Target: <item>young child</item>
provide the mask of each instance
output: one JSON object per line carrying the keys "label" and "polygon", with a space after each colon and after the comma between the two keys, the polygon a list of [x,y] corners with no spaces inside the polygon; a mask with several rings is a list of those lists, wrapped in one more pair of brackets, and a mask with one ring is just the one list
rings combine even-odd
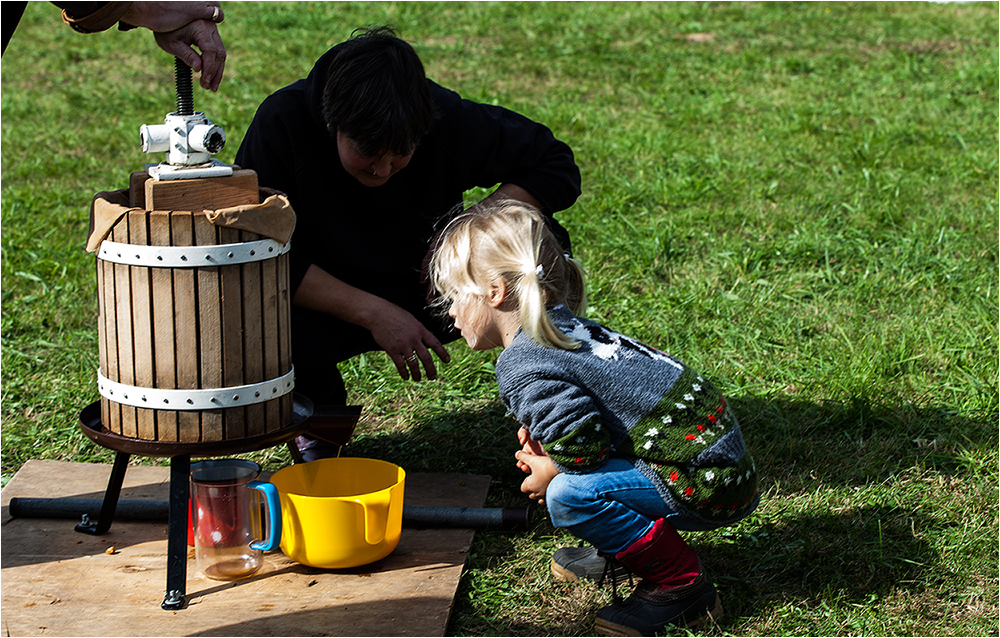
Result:
{"label": "young child", "polygon": [[536,210],[513,201],[488,210],[460,215],[446,228],[431,262],[431,281],[469,346],[477,350],[504,348],[495,365],[501,399],[522,426],[518,436],[523,448],[515,454],[519,468],[528,473],[520,489],[546,506],[553,523],[596,547],[601,556],[616,560],[642,579],[628,598],[599,610],[594,628],[605,635],[652,635],[670,625],[697,627],[723,613],[719,596],[696,556],[676,530],[709,530],[736,522],[753,511],[759,501],[756,472],[736,420],[723,396],[702,376],[669,355],[578,316],[584,305],[583,270],[564,253]]}

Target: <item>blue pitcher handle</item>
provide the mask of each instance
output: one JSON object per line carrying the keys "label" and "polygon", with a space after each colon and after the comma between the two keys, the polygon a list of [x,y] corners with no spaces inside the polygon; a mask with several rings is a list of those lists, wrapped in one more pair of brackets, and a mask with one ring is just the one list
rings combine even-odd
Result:
{"label": "blue pitcher handle", "polygon": [[249,483],[247,487],[260,491],[266,504],[268,528],[265,539],[251,543],[249,548],[262,551],[271,551],[279,548],[281,537],[282,523],[280,502],[277,487],[271,483],[254,480]]}

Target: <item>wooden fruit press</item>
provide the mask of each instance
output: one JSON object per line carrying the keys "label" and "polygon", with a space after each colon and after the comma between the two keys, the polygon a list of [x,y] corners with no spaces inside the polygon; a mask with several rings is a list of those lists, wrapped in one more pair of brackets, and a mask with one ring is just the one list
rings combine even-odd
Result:
{"label": "wooden fruit press", "polygon": [[161,606],[167,610],[185,607],[190,457],[238,454],[289,442],[305,431],[314,408],[307,398],[295,394],[291,351],[288,253],[295,215],[285,195],[259,187],[256,174],[210,158],[225,146],[225,132],[192,107],[191,69],[176,59],[177,111],[167,115],[163,124],[141,126],[142,149],[147,153],[166,152],[166,161],[131,174],[128,189],[95,195],[87,250],[96,251],[100,363],[98,386],[102,398],[80,412],[80,428],[95,443],[117,452],[98,521],[83,519],[76,531],[102,535],[111,525],[131,454],[171,458],[166,595]]}

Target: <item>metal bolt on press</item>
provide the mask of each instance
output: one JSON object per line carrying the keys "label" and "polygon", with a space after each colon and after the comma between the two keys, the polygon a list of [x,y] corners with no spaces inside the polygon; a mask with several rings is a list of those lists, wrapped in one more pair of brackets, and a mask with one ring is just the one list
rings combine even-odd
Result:
{"label": "metal bolt on press", "polygon": [[147,165],[148,174],[155,180],[172,180],[227,176],[233,173],[232,167],[210,157],[222,151],[225,145],[225,133],[221,127],[212,123],[202,112],[193,110],[193,99],[191,70],[180,58],[175,58],[175,78],[177,97],[177,110],[166,115],[162,125],[144,125],[140,127],[141,146],[144,153],[166,152],[165,162]]}

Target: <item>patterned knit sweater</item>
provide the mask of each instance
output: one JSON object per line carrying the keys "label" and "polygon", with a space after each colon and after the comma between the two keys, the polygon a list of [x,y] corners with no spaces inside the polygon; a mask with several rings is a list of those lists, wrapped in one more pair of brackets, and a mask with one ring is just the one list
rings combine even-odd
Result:
{"label": "patterned knit sweater", "polygon": [[756,467],[746,451],[740,428],[724,397],[704,378],[673,357],[569,312],[564,306],[549,310],[556,327],[582,343],[576,351],[542,346],[521,330],[497,360],[496,373],[502,401],[563,472],[584,473],[599,470],[610,456],[628,459],[653,482],[664,499],[680,516],[703,523],[726,525],[747,516],[758,504]]}

